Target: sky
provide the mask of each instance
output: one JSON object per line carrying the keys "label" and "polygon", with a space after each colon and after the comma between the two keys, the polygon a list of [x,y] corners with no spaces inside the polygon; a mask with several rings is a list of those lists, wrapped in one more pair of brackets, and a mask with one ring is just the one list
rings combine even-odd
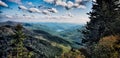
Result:
{"label": "sky", "polygon": [[90,0],[0,0],[0,19],[1,17],[0,21],[7,21],[7,20],[11,21],[26,22],[51,22],[66,23],[84,24],[89,21],[89,20],[88,16],[89,17],[86,13],[90,12],[91,10],[92,5],[92,1]]}

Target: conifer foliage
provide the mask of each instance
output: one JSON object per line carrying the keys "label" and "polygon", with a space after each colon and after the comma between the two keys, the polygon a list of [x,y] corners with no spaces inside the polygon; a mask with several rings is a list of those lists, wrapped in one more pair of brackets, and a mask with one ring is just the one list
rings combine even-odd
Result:
{"label": "conifer foliage", "polygon": [[31,58],[33,55],[33,53],[29,51],[24,47],[24,43],[23,43],[26,38],[26,37],[22,30],[22,27],[19,23],[16,27],[16,32],[14,36],[14,40],[11,41],[13,45],[12,51],[11,49],[9,56],[8,54],[8,58]]}
{"label": "conifer foliage", "polygon": [[89,19],[90,17],[90,22],[88,22],[86,26],[86,31],[85,29],[82,33],[84,34],[83,43],[87,42],[88,43],[90,44],[98,42],[100,39],[101,38],[105,36],[113,35],[120,34],[120,1],[118,0],[96,0],[96,2],[93,2],[93,4],[92,11],[87,14],[90,15]]}

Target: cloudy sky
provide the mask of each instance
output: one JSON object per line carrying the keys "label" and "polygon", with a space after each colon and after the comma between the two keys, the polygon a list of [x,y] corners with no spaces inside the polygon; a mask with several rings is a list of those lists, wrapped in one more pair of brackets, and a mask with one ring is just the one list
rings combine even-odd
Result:
{"label": "cloudy sky", "polygon": [[89,21],[88,15],[86,13],[90,12],[91,10],[92,4],[91,0],[0,0],[0,19],[1,17],[0,21],[4,21],[9,20],[13,21],[26,22],[52,22],[67,23],[87,23],[85,22]]}

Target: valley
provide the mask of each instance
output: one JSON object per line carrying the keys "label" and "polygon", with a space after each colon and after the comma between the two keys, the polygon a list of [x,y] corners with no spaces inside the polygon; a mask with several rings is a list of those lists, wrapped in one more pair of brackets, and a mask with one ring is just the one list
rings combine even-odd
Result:
{"label": "valley", "polygon": [[[72,50],[70,49],[78,49],[83,45],[79,45],[81,44],[81,39],[80,35],[81,35],[79,31],[83,29],[78,29],[83,27],[82,26],[82,25],[67,24],[53,23],[38,23],[40,24],[36,23],[24,23],[8,21],[6,22],[4,22],[0,23],[0,35],[1,33],[0,38],[1,38],[0,41],[1,46],[0,47],[1,47],[4,49],[0,49],[0,51],[3,51],[3,53],[1,53],[1,56],[4,57],[9,57],[5,54],[10,54],[10,51],[13,52],[13,49],[16,48],[21,48],[16,46],[13,44],[17,44],[22,37],[24,38],[23,45],[24,47],[22,48],[26,48],[29,52],[32,52],[36,58],[42,57],[43,58],[49,58],[53,57],[52,58],[61,56],[61,55],[70,51]],[[15,42],[16,41],[17,39],[17,42]],[[50,53],[53,52],[52,54]],[[50,27],[51,26],[53,27]],[[19,33],[20,32],[22,33]]]}
{"label": "valley", "polygon": [[41,32],[41,30],[50,34],[54,36],[60,37],[61,38],[71,43],[71,46],[75,48],[80,48],[81,44],[80,46],[81,40],[81,39],[83,36],[81,32],[84,28],[84,25],[83,24],[79,24],[65,23],[53,23],[47,22],[49,23],[45,22],[47,23],[40,22],[38,23],[23,23],[23,26],[28,29],[33,30],[39,33],[40,30]]}

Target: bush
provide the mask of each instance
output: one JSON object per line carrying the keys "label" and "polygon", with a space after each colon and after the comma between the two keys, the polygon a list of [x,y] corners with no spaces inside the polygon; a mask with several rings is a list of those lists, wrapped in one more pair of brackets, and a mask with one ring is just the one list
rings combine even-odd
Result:
{"label": "bush", "polygon": [[70,51],[63,54],[62,54],[60,58],[85,58],[85,56],[83,54],[82,55],[80,51],[76,50],[72,51]]}
{"label": "bush", "polygon": [[93,50],[91,56],[92,54],[92,58],[120,58],[120,37],[118,36],[107,36],[109,37],[105,37],[100,40],[98,44],[93,45]]}

